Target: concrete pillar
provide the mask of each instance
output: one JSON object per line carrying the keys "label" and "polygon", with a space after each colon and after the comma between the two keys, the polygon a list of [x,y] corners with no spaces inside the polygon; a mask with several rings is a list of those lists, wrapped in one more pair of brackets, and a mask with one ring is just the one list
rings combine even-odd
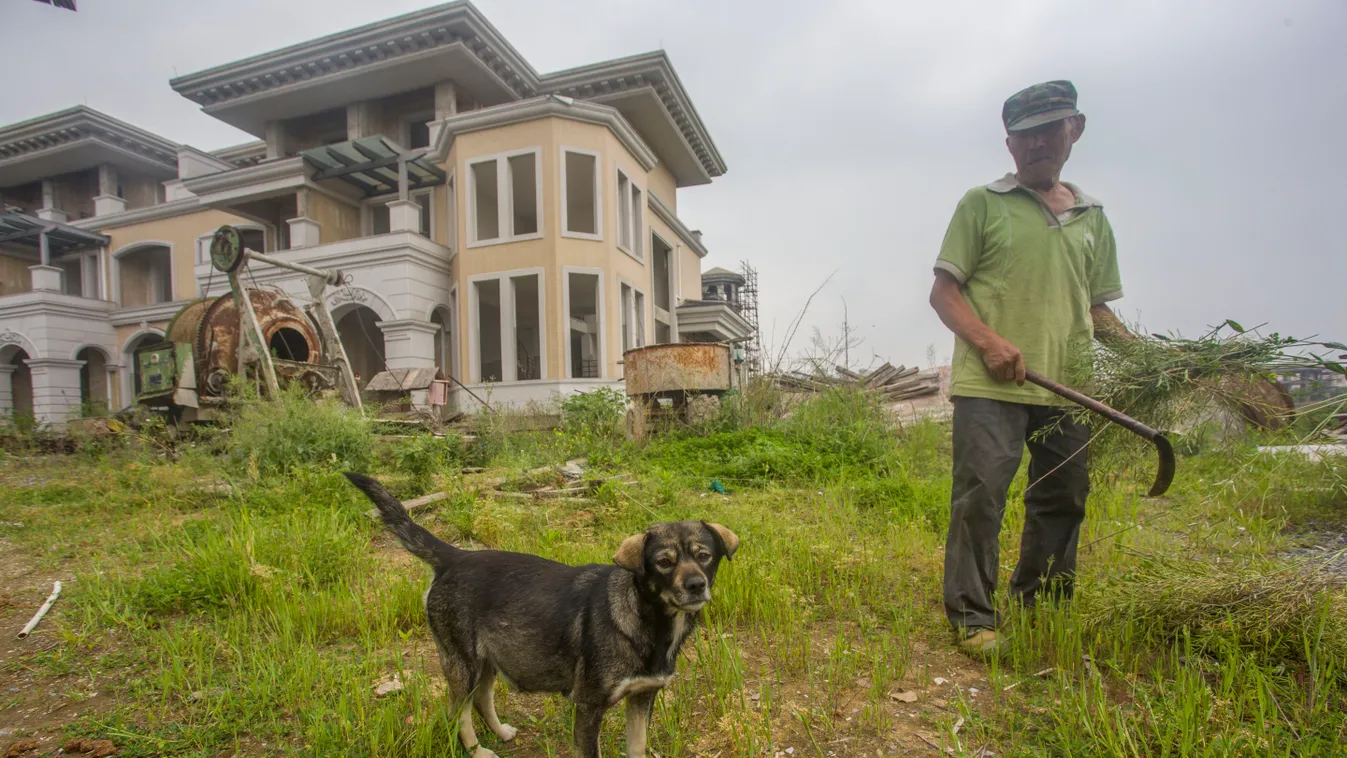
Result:
{"label": "concrete pillar", "polygon": [[26,360],[32,376],[34,416],[38,422],[57,428],[63,427],[66,421],[79,415],[81,403],[80,380],[80,370],[85,361],[48,358]]}
{"label": "concrete pillar", "polygon": [[265,125],[266,159],[273,159],[286,157],[285,123],[281,121],[268,121]]}
{"label": "concrete pillar", "polygon": [[116,168],[109,164],[99,164],[99,193],[94,198],[94,204],[95,216],[102,216],[125,211],[127,202],[119,196]]}
{"label": "concrete pillar", "polygon": [[7,418],[12,412],[14,405],[12,382],[13,375],[17,367],[11,364],[2,364],[0,368],[0,419]]}
{"label": "concrete pillar", "polygon": [[411,319],[385,320],[379,323],[379,328],[384,337],[385,361],[388,369],[427,368],[435,368],[434,341],[440,327],[432,322]]}
{"label": "concrete pillar", "polygon": [[65,224],[68,220],[68,215],[63,211],[57,208],[57,198],[56,185],[54,180],[47,179],[42,181],[42,207],[36,211],[36,215],[43,220],[54,221]]}
{"label": "concrete pillar", "polygon": [[402,232],[406,231],[420,233],[420,205],[412,200],[392,200],[386,204],[389,209],[390,227],[390,232]]}
{"label": "concrete pillar", "polygon": [[33,292],[42,290],[62,292],[62,270],[58,267],[46,265],[29,266],[31,281],[31,285]]}
{"label": "concrete pillar", "polygon": [[321,244],[321,227],[319,223],[312,219],[305,216],[299,216],[286,221],[289,228],[289,249],[296,249],[316,246]]}
{"label": "concrete pillar", "polygon": [[442,126],[440,122],[445,119],[457,114],[457,105],[456,86],[453,80],[446,80],[436,84],[434,90],[435,110],[434,121],[430,123],[428,128],[430,144],[433,146],[436,142]]}
{"label": "concrete pillar", "polygon": [[362,101],[348,104],[346,112],[347,134],[347,140],[353,140],[371,136],[377,132],[374,122],[374,104],[368,101]]}
{"label": "concrete pillar", "polygon": [[310,194],[308,188],[301,188],[296,193],[296,217],[287,220],[289,231],[289,249],[295,249],[315,246],[321,243],[321,226],[309,216],[310,200]]}

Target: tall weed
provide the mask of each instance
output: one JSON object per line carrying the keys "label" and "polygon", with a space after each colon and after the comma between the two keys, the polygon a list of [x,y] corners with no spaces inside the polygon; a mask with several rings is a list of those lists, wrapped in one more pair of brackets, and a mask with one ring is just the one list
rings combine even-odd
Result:
{"label": "tall weed", "polygon": [[233,433],[228,453],[233,464],[255,478],[282,475],[301,465],[320,465],[336,470],[368,471],[371,466],[374,437],[365,418],[333,399],[309,398],[297,384],[286,389],[274,400],[240,402],[232,420]]}

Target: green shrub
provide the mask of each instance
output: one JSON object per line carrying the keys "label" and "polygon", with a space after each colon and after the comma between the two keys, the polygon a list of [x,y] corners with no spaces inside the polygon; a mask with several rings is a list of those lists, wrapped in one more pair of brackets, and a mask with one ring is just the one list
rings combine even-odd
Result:
{"label": "green shrub", "polygon": [[604,464],[614,462],[624,441],[622,425],[627,411],[627,397],[622,391],[607,387],[601,387],[593,391],[573,394],[561,404],[562,418],[561,433],[568,445],[569,454],[588,457],[592,463]]}
{"label": "green shrub", "polygon": [[242,401],[235,412],[229,454],[233,463],[255,477],[267,477],[286,473],[299,465],[320,465],[336,470],[367,471],[371,466],[374,438],[365,419],[357,412],[344,406],[335,400],[312,399],[305,395],[301,386],[291,386],[272,401]]}
{"label": "green shrub", "polygon": [[434,485],[434,475],[452,466],[461,466],[464,458],[463,448],[460,438],[456,435],[437,437],[430,435],[416,435],[406,440],[393,443],[391,447],[391,457],[395,471],[409,478],[410,492],[404,493],[404,497],[415,497],[427,493]]}

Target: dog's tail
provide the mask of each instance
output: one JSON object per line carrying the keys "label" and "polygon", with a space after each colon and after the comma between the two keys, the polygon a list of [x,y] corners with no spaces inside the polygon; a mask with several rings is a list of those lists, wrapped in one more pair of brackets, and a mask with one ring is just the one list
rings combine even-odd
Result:
{"label": "dog's tail", "polygon": [[458,550],[440,539],[412,520],[402,503],[391,495],[378,481],[361,474],[348,472],[344,475],[374,503],[385,526],[392,532],[407,551],[438,569],[446,564]]}

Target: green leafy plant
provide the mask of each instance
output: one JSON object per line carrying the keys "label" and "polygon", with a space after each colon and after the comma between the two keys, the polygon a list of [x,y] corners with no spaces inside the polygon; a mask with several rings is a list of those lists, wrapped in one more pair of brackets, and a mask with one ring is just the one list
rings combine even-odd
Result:
{"label": "green leafy plant", "polygon": [[302,387],[296,386],[283,390],[275,400],[238,402],[232,421],[233,431],[229,446],[229,456],[234,465],[255,478],[285,474],[298,465],[322,465],[333,469],[365,471],[371,467],[374,438],[364,416],[332,399],[312,399],[305,394]]}
{"label": "green leafy plant", "polygon": [[570,449],[568,454],[585,456],[595,463],[613,462],[623,441],[622,423],[627,409],[627,397],[622,391],[608,387],[601,387],[592,391],[574,394],[561,403],[562,421],[561,432]]}
{"label": "green leafy plant", "polygon": [[409,486],[412,491],[404,494],[410,498],[426,493],[434,486],[434,475],[452,466],[462,464],[463,450],[460,438],[456,435],[437,437],[430,435],[417,435],[408,439],[395,442],[391,448],[391,456],[395,471],[409,477]]}

